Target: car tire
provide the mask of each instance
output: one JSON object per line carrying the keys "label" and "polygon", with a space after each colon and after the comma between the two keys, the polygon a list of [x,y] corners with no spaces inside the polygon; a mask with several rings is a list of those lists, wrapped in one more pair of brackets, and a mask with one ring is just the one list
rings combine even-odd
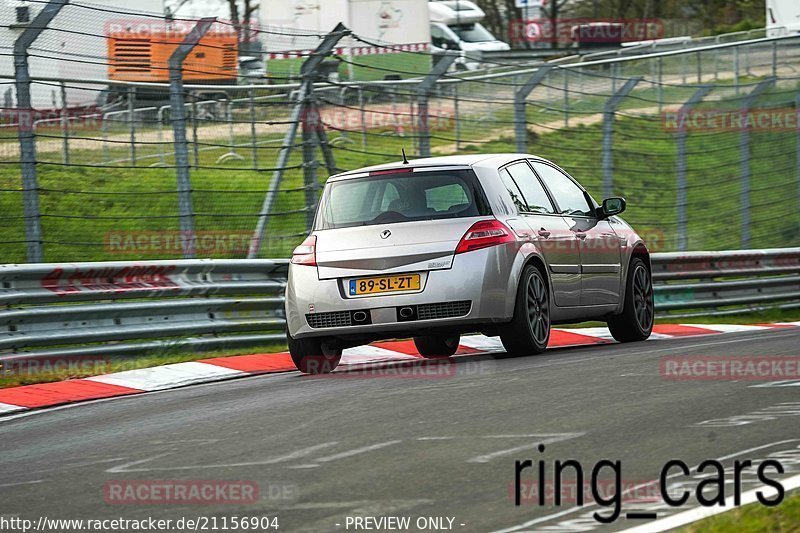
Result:
{"label": "car tire", "polygon": [[543,353],[546,349],[549,341],[550,331],[550,295],[548,286],[543,275],[539,269],[530,265],[524,268],[518,287],[513,320],[501,329],[500,338],[508,356],[533,355]]}
{"label": "car tire", "polygon": [[608,321],[608,326],[613,338],[619,342],[633,342],[646,340],[651,335],[654,318],[654,308],[652,278],[650,271],[644,261],[638,257],[634,257],[631,262],[626,282],[625,299],[622,313],[611,317]]}
{"label": "car tire", "polygon": [[294,339],[287,333],[287,338],[289,350],[292,360],[298,370],[305,374],[322,374],[332,372],[338,365],[341,359],[342,353],[342,349],[333,343],[323,338]]}
{"label": "car tire", "polygon": [[416,348],[422,357],[431,358],[436,358],[449,357],[455,354],[459,346],[460,339],[460,335],[431,335],[427,336],[421,336],[413,338]]}

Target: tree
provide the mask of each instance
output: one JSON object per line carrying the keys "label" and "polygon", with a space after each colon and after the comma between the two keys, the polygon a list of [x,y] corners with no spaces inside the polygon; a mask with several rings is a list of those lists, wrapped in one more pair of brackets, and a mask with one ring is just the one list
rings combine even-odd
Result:
{"label": "tree", "polygon": [[549,0],[547,9],[549,22],[553,37],[551,43],[551,48],[557,48],[559,43],[558,41],[559,33],[559,13],[561,8],[565,6],[568,0]]}
{"label": "tree", "polygon": [[253,29],[251,24],[251,20],[254,14],[259,7],[258,3],[251,0],[226,0],[228,4],[230,13],[230,20],[237,32],[238,39],[240,43],[249,43],[252,39]]}
{"label": "tree", "polygon": [[[229,14],[229,22],[234,26],[239,42],[242,43],[251,41],[253,36],[253,30],[251,22],[252,17],[259,8],[259,3],[255,0],[218,0],[220,7],[227,5]],[[176,15],[181,8],[188,8],[192,6],[193,0],[167,0],[166,5],[167,12]],[[213,14],[217,13],[215,9]],[[179,19],[181,15],[177,15]]]}

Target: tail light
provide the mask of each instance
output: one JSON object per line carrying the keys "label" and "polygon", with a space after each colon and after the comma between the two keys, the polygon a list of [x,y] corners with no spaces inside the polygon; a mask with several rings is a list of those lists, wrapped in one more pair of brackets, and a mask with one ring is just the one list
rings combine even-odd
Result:
{"label": "tail light", "polygon": [[295,248],[292,254],[291,263],[298,265],[316,266],[316,257],[315,253],[316,243],[316,236],[312,235],[306,238],[300,245]]}
{"label": "tail light", "polygon": [[515,241],[515,238],[508,228],[496,219],[477,222],[470,227],[460,241],[456,249],[455,254],[463,253]]}

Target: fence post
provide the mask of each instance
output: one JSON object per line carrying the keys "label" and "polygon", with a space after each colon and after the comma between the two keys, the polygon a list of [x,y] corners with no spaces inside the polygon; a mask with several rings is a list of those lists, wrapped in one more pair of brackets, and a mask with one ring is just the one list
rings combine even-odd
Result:
{"label": "fence post", "polygon": [[740,135],[740,141],[739,146],[740,150],[741,172],[740,199],[741,224],[740,249],[747,249],[750,245],[751,222],[750,217],[750,193],[751,159],[749,133],[749,123],[747,115],[754,101],[775,82],[775,78],[769,78],[759,83],[744,99],[740,112],[744,120]]}
{"label": "fence post", "polygon": [[618,68],[618,64],[615,62],[611,64],[610,72],[611,78],[611,92],[616,94],[617,88]]}
{"label": "fence post", "polygon": [[33,129],[34,115],[31,97],[31,81],[28,62],[28,49],[69,0],[50,0],[16,40],[13,51],[18,114],[18,135],[20,148],[23,195],[23,209],[25,221],[26,247],[27,262],[35,263],[43,261],[43,249],[36,164],[35,134]]}
{"label": "fence post", "polygon": [[131,166],[136,166],[136,147],[135,138],[136,134],[135,121],[135,87],[129,86],[126,91],[127,95],[127,102],[130,143],[130,154]]}
{"label": "fence post", "polygon": [[622,99],[630,93],[633,89],[643,78],[641,77],[636,77],[627,80],[623,86],[609,98],[604,107],[603,116],[602,166],[603,170],[603,197],[606,198],[612,196],[613,184],[613,154],[612,150],[613,136],[613,127],[616,108]]}
{"label": "fence post", "polygon": [[461,148],[461,122],[460,118],[459,91],[459,86],[457,83],[454,87],[454,96],[453,123],[455,138],[456,152],[459,152]]}
{"label": "fence post", "polygon": [[772,40],[772,77],[777,77],[777,41]]}
{"label": "fence post", "polygon": [[[268,188],[249,247],[248,254],[249,259],[256,258],[261,248],[268,220],[276,194],[287,166],[295,140],[300,122],[308,120],[309,105],[313,100],[313,86],[316,79],[318,67],[327,56],[331,53],[338,42],[351,32],[340,22],[331,33],[327,34],[318,47],[313,51],[302,65],[300,74],[302,80],[296,103],[291,116],[289,129],[284,137],[276,168]],[[326,142],[322,148],[326,158],[326,164],[332,166],[332,155],[324,151],[328,149]],[[321,131],[318,138],[324,137],[325,133]],[[323,125],[319,124],[320,130]]]}
{"label": "fence post", "polygon": [[[687,54],[685,53],[680,54],[681,58],[681,70],[682,84],[686,85],[687,81]],[[684,43],[684,48],[686,48],[686,43]]]}
{"label": "fence post", "polygon": [[658,80],[658,84],[656,90],[657,94],[658,108],[660,114],[662,112],[663,100],[663,57],[659,56],[657,60]]}
{"label": "fence post", "polygon": [[750,71],[750,53],[749,46],[744,46],[744,71],[746,76],[752,76],[752,73]]}
{"label": "fence post", "polygon": [[527,98],[534,89],[538,85],[546,78],[553,67],[550,65],[545,65],[537,69],[519,89],[515,92],[514,99],[514,116],[517,151],[519,153],[527,153],[527,126],[526,103]]}
{"label": "fence post", "polygon": [[685,118],[700,101],[711,91],[712,86],[700,86],[678,111],[677,160],[677,179],[676,196],[677,218],[677,251],[687,251],[688,239],[687,206],[687,164],[686,143],[687,133],[685,127]]}
{"label": "fence post", "polygon": [[[245,158],[236,152],[236,144],[234,122],[233,118],[234,100],[230,98],[230,95],[226,95],[225,115],[228,125],[228,151],[224,154],[218,157],[215,163],[219,164],[233,159],[241,161],[245,159]],[[251,126],[253,123],[251,120]]]}
{"label": "fence post", "polygon": [[719,58],[720,50],[717,48],[715,48],[713,54],[714,52],[714,64],[713,68],[714,72],[714,76],[713,80],[716,81],[719,79]]}
{"label": "fence post", "polygon": [[199,168],[199,154],[198,131],[198,109],[197,102],[198,98],[196,94],[192,93],[189,93],[191,102],[191,113],[192,135],[192,146],[194,166],[195,170]]}
{"label": "fence post", "polygon": [[63,163],[68,166],[70,164],[69,151],[69,122],[68,107],[65,82],[61,81],[60,84],[60,92],[62,104],[61,115],[62,151],[63,149],[62,159]]}
{"label": "fence post", "polygon": [[158,109],[157,114],[158,132],[159,156],[159,161],[161,166],[166,166],[166,144],[164,140],[164,111],[170,107],[168,106],[163,106]]}
{"label": "fence post", "polygon": [[248,92],[251,132],[251,145],[253,164],[253,168],[254,170],[258,168],[258,151],[256,129],[256,117],[255,96],[254,89],[251,87]]}
{"label": "fence post", "polygon": [[697,78],[697,83],[700,84],[702,83],[702,64],[701,53],[697,51],[696,56]]}
{"label": "fence post", "polygon": [[366,152],[368,149],[368,133],[367,129],[365,104],[364,93],[364,89],[362,85],[358,85],[358,92],[360,115],[360,119],[362,131],[362,151]]}
{"label": "fence post", "polygon": [[318,182],[317,169],[319,163],[316,158],[316,130],[322,127],[321,120],[318,110],[314,107],[307,105],[302,120],[302,151],[306,217],[306,229],[310,229],[313,222],[314,212],[313,208],[315,204],[317,190],[315,186]]}
{"label": "fence post", "polygon": [[194,234],[194,226],[187,137],[186,132],[185,104],[183,91],[182,68],[184,60],[199,41],[207,32],[216,19],[212,17],[199,20],[182,42],[174,51],[169,59],[170,96],[171,116],[173,127],[175,158],[181,237],[184,258],[190,259],[195,257]]}
{"label": "fence post", "polygon": [[431,136],[429,118],[429,105],[428,101],[430,93],[437,81],[442,78],[458,56],[457,54],[446,52],[433,67],[429,74],[420,82],[416,89],[417,99],[417,111],[418,115],[416,131],[418,132],[419,140],[419,152],[422,158],[431,156]]}
{"label": "fence post", "polygon": [[569,70],[565,69],[562,69],[562,74],[564,77],[563,84],[564,94],[563,98],[564,102],[564,126],[569,128],[569,116],[570,112],[569,107],[569,89],[568,80]]}
{"label": "fence post", "polygon": [[102,149],[103,153],[103,159],[104,163],[108,163],[110,160],[108,126],[108,117],[110,113],[104,113],[101,118],[101,130],[103,141]]}

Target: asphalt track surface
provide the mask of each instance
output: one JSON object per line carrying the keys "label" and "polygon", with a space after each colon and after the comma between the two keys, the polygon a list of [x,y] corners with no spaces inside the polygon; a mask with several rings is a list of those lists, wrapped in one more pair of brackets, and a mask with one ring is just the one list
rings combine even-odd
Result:
{"label": "asphalt track surface", "polygon": [[[278,516],[281,531],[347,531],[347,516],[410,516],[413,522],[419,517],[451,517],[454,531],[619,530],[650,522],[623,516],[630,511],[655,511],[660,519],[674,510],[633,497],[623,502],[622,517],[610,526],[601,525],[590,516],[598,507],[543,506],[529,500],[515,507],[512,492],[515,459],[578,459],[587,471],[600,459],[621,460],[623,488],[657,478],[664,462],[675,457],[693,466],[708,458],[782,458],[787,477],[800,472],[800,388],[749,381],[677,381],[663,378],[659,370],[665,356],[798,356],[800,329],[783,329],[652,342],[549,350],[545,355],[510,359],[466,358],[439,374],[409,377],[407,373],[338,373],[321,379],[291,373],[248,378],[53,409],[0,420],[0,515],[28,518],[146,518]],[[122,480],[248,480],[260,486],[258,501],[247,504],[111,504],[104,499],[104,485]],[[546,442],[544,454],[535,447]]]}

